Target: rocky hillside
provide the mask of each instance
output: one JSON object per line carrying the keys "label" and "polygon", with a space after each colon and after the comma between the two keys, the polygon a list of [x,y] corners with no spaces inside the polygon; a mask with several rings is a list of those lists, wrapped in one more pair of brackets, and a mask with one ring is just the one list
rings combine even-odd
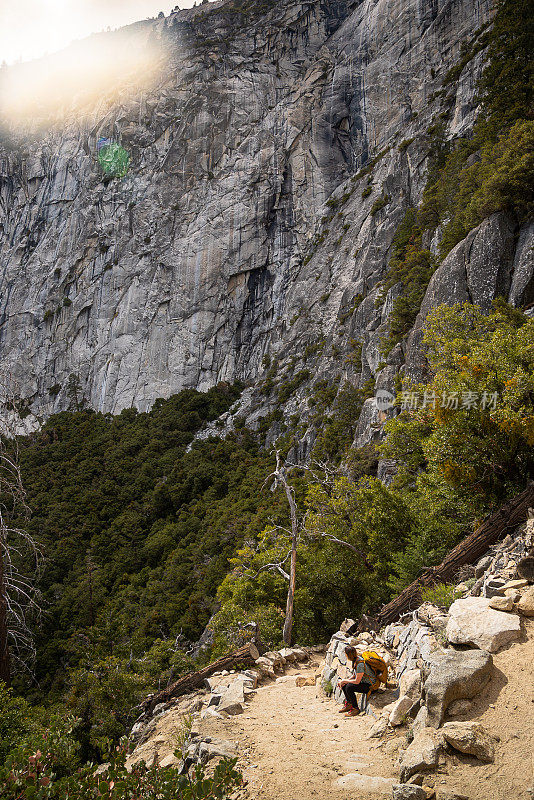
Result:
{"label": "rocky hillside", "polygon": [[[368,442],[378,415],[373,388],[393,389],[397,371],[407,359],[409,374],[418,374],[421,321],[431,306],[448,300],[467,300],[487,306],[496,294],[522,305],[532,300],[532,230],[509,215],[493,215],[454,248],[433,276],[413,332],[383,356],[380,347],[400,284],[382,286],[392,254],[393,237],[407,210],[421,203],[438,125],[441,145],[471,132],[476,112],[475,85],[484,61],[483,32],[492,17],[490,0],[409,0],[327,0],[244,2],[222,0],[142,24],[143,35],[163,51],[155,84],[143,91],[103,92],[97,100],[73,98],[66,117],[47,124],[4,125],[0,145],[0,351],[3,363],[15,376],[26,426],[81,399],[98,410],[117,412],[132,404],[141,409],[187,386],[204,390],[221,381],[251,382],[241,410],[250,422],[283,405],[287,414],[302,410],[302,398],[323,378],[339,389],[348,383],[368,394],[355,442]],[[120,141],[131,153],[131,170],[125,179],[104,182],[95,159],[97,139],[103,135]],[[440,230],[424,245],[437,254]],[[313,433],[301,437],[306,451]]]}
{"label": "rocky hillside", "polygon": [[[241,798],[346,797],[349,791],[362,798],[388,797],[397,800],[506,800],[528,800],[532,792],[532,672],[534,599],[532,553],[534,519],[530,519],[490,549],[476,565],[464,567],[464,580],[455,587],[450,609],[445,598],[426,603],[383,630],[356,632],[358,624],[346,619],[327,647],[287,648],[258,657],[253,668],[213,672],[201,690],[157,704],[135,724],[131,737],[130,766],[142,760],[164,766],[180,764],[185,772],[195,762],[213,766],[219,759],[237,757],[247,785],[233,796]],[[372,648],[389,664],[389,683],[372,696],[366,713],[356,719],[338,715],[332,696],[341,703],[337,681],[346,676],[345,648],[351,644],[361,653]]]}

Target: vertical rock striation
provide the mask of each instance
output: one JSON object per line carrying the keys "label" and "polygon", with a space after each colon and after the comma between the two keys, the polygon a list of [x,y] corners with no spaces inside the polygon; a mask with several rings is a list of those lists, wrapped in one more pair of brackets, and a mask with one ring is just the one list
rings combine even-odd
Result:
{"label": "vertical rock striation", "polygon": [[[239,13],[231,0],[223,0],[144,23],[147,36],[160,44],[167,56],[151,89],[101,97],[81,109],[73,99],[68,115],[45,128],[4,128],[0,145],[0,356],[16,377],[22,397],[36,419],[70,406],[77,392],[94,408],[114,413],[132,405],[144,410],[159,398],[188,387],[204,390],[218,382],[240,380],[258,386],[273,359],[308,369],[287,405],[288,412],[297,407],[302,390],[322,377],[362,385],[371,378],[390,390],[402,356],[396,348],[383,366],[379,350],[396,287],[377,303],[393,235],[407,207],[418,204],[424,187],[428,147],[427,127],[440,108],[439,91],[444,72],[458,61],[460,44],[490,19],[490,0],[322,0],[246,2]],[[503,289],[515,300],[532,295],[531,231],[517,237],[512,220],[491,218],[455,248],[434,277],[421,313],[452,294],[484,301]],[[467,64],[453,90],[453,113],[446,132],[450,138],[469,131],[475,116],[475,82],[482,65],[481,53]],[[95,158],[98,137],[114,137],[130,150],[133,165],[127,178],[104,183]],[[367,401],[360,441],[368,441],[377,412],[372,399]],[[249,419],[269,409],[269,397],[252,392]],[[409,361],[416,370],[419,320],[411,338]],[[359,170],[376,159],[364,175]]]}

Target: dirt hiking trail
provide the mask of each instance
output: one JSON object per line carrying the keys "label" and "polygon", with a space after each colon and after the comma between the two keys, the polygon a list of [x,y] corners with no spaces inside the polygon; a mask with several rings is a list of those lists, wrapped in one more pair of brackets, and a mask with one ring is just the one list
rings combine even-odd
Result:
{"label": "dirt hiking trail", "polygon": [[[405,727],[396,729],[383,739],[369,739],[368,735],[376,719],[368,715],[351,717],[338,713],[339,705],[319,693],[315,686],[296,687],[295,675],[314,676],[320,672],[319,659],[288,672],[284,677],[259,688],[248,704],[244,714],[224,719],[212,718],[201,723],[203,732],[237,742],[239,754],[238,766],[248,784],[238,797],[254,800],[331,800],[336,798],[366,800],[391,797],[391,786],[399,781],[395,763],[399,748],[407,746]],[[472,800],[531,800],[534,741],[534,621],[527,621],[525,639],[494,656],[494,672],[491,682],[475,701],[469,714],[454,718],[460,720],[477,719],[497,740],[495,764],[483,764],[472,757],[450,752],[435,773],[425,780],[428,785],[460,792]],[[389,691],[376,701],[381,706],[391,701],[393,694]]]}

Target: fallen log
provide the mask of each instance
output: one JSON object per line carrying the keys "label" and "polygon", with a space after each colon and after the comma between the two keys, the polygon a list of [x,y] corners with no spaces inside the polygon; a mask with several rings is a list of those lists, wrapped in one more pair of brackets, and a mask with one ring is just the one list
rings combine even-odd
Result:
{"label": "fallen log", "polygon": [[471,534],[462,540],[449,554],[440,565],[428,569],[393,600],[382,608],[373,620],[378,629],[397,620],[405,613],[418,607],[422,603],[421,589],[453,579],[461,566],[475,563],[486,553],[489,547],[505,535],[508,531],[527,519],[528,509],[534,505],[534,482],[529,482],[527,488],[520,494],[510,500]]}
{"label": "fallen log", "polygon": [[215,673],[224,670],[229,670],[239,666],[253,667],[260,654],[256,644],[251,642],[244,645],[237,650],[222,657],[199,671],[188,673],[166,688],[146,698],[141,705],[141,714],[139,719],[149,718],[154,708],[160,704],[194,691],[204,686],[204,681]]}

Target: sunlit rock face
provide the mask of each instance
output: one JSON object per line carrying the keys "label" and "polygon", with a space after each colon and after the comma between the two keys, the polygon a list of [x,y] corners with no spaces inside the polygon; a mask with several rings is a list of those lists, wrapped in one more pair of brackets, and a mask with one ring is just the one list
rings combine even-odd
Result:
{"label": "sunlit rock face", "polygon": [[[311,372],[288,404],[288,411],[299,406],[299,394],[315,380],[340,375],[340,384],[378,378],[386,390],[394,379],[395,351],[385,372],[378,352],[395,289],[377,307],[378,283],[386,270],[392,237],[407,207],[419,202],[424,185],[428,146],[427,128],[441,107],[437,91],[447,70],[458,61],[460,44],[490,18],[490,0],[312,0],[305,2],[267,0],[238,15],[230,2],[210,3],[135,27],[159,53],[153,81],[137,90],[135,80],[118,92],[83,93],[66,102],[54,123],[6,122],[0,150],[0,356],[13,374],[33,414],[41,416],[72,406],[76,393],[96,409],[114,413],[133,405],[141,409],[187,386],[204,390],[221,381],[257,382],[264,378],[268,358],[280,358],[280,370],[291,359]],[[464,134],[474,122],[474,84],[482,63],[482,54],[469,63],[451,91],[456,92],[448,136]],[[128,176],[104,182],[97,160],[98,137],[112,137],[131,153]],[[369,184],[367,175],[351,180],[361,167],[383,150]],[[387,204],[373,215],[370,210],[382,195]],[[361,359],[354,358],[354,340],[363,342]],[[263,396],[251,418],[269,407]],[[359,293],[366,298],[359,306],[352,301]]]}

